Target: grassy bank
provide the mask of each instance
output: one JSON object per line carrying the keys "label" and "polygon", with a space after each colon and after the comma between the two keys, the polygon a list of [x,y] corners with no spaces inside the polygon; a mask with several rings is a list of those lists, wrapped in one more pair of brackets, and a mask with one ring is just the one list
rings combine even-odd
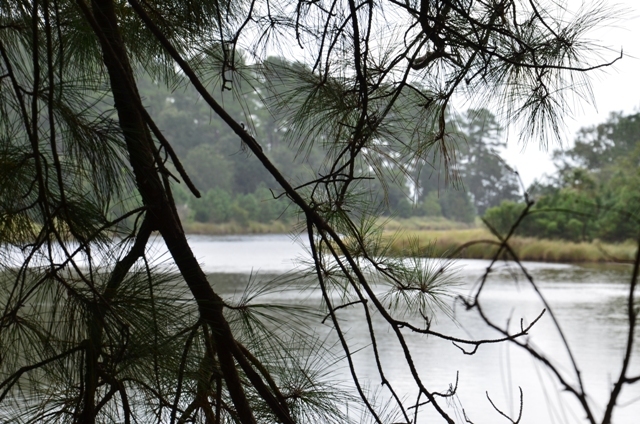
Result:
{"label": "grassy bank", "polygon": [[[391,255],[404,256],[410,253],[411,247],[417,247],[418,256],[441,256],[474,259],[488,259],[493,258],[499,247],[497,238],[484,228],[440,231],[430,230],[412,230],[397,232],[386,232],[385,236],[391,243]],[[636,248],[635,243],[609,244],[596,241],[590,243],[586,242],[577,243],[558,240],[552,240],[518,237],[513,237],[509,244],[521,260],[548,262],[577,263],[596,262],[628,262],[634,259]]]}
{"label": "grassy bank", "polygon": [[[184,221],[183,226],[187,234],[210,235],[256,234],[284,234],[289,233],[294,229],[295,223],[285,223],[281,221],[275,221],[268,223],[264,223],[253,221],[246,221],[242,223],[234,221],[223,223],[205,223],[192,221],[188,222]],[[420,231],[425,230],[435,230],[439,231],[460,230],[472,228],[477,224],[468,224],[451,221],[441,218],[434,218],[414,217],[412,218],[402,219],[380,218],[379,224],[384,226],[385,230],[390,232],[402,230]]]}
{"label": "grassy bank", "polygon": [[412,217],[403,219],[395,218],[381,218],[379,223],[384,226],[385,231],[389,232],[400,231],[441,231],[464,230],[472,229],[477,227],[480,223],[471,223],[471,224],[453,221],[440,217]]}
{"label": "grassy bank", "polygon": [[285,223],[278,221],[274,221],[270,223],[263,223],[254,221],[250,221],[243,223],[239,223],[235,221],[224,223],[212,223],[190,222],[183,222],[184,229],[187,234],[208,235],[229,235],[262,234],[285,234],[290,233],[293,229],[293,224]]}
{"label": "grassy bank", "polygon": [[[489,231],[477,224],[467,224],[450,221],[442,218],[423,218],[415,217],[406,219],[386,219],[380,223],[385,227],[384,237],[391,243],[390,255],[405,256],[411,254],[411,247],[415,248],[419,256],[442,256],[473,259],[491,259],[498,249],[498,240]],[[577,263],[618,262],[625,262],[634,260],[636,248],[635,243],[610,244],[598,242],[575,243],[566,241],[518,237],[512,237],[510,245],[521,260],[548,262]],[[257,234],[283,234],[291,232],[294,224],[277,221],[266,223],[251,221],[240,223],[234,221],[220,224],[192,222],[182,223],[187,234],[212,235]]]}

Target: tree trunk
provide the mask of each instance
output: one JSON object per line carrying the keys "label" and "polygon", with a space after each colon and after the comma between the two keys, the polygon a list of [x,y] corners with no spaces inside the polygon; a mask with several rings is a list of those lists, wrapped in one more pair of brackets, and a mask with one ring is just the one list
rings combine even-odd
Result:
{"label": "tree trunk", "polygon": [[[104,63],[107,69],[119,121],[129,154],[129,158],[136,180],[137,186],[149,215],[152,227],[160,232],[170,252],[198,305],[201,317],[213,330],[213,336],[224,379],[239,417],[243,423],[254,424],[255,420],[243,389],[235,364],[232,352],[238,350],[229,326],[223,315],[223,303],[221,298],[214,292],[191,250],[157,169],[155,158],[155,146],[139,108],[142,103],[136,87],[134,75],[129,62],[124,43],[119,33],[113,0],[92,0],[92,6],[95,29],[101,44]],[[95,419],[91,420],[92,411],[86,411],[86,423],[93,423]],[[84,406],[91,407],[90,401]]]}

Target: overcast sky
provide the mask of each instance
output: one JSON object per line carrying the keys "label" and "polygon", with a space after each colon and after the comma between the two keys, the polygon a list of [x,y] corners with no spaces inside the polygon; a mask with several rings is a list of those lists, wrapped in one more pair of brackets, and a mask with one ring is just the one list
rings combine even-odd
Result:
{"label": "overcast sky", "polygon": [[[566,130],[562,137],[563,148],[570,147],[579,128],[604,122],[612,111],[621,111],[628,113],[640,110],[640,0],[624,0],[612,1],[602,0],[602,4],[607,7],[616,7],[627,9],[619,21],[612,25],[590,34],[590,38],[605,46],[618,50],[622,49],[625,56],[612,67],[602,71],[596,71],[592,76],[593,89],[596,105],[578,104],[572,116],[566,116]],[[503,158],[518,170],[527,186],[544,173],[552,173],[554,168],[550,158],[550,151],[561,146],[549,145],[549,152],[544,152],[534,140],[530,140],[524,150],[522,145],[518,143],[517,130],[513,129],[508,133],[507,148]],[[579,0],[568,0],[569,9],[579,7],[583,2]],[[611,52],[611,58],[615,58],[615,53]]]}

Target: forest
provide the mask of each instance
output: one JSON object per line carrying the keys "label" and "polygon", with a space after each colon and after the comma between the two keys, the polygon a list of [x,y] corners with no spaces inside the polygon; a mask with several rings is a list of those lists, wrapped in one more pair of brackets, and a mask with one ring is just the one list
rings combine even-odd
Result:
{"label": "forest", "polygon": [[[638,233],[640,199],[637,192],[640,155],[640,115],[613,113],[607,122],[580,129],[570,149],[554,151],[555,174],[542,177],[524,190],[516,173],[500,157],[505,144],[504,132],[494,115],[486,109],[471,109],[459,114],[450,114],[450,141],[457,154],[447,170],[439,156],[420,160],[404,157],[377,159],[381,166],[364,170],[372,178],[361,182],[362,190],[378,195],[371,203],[380,204],[380,215],[398,217],[443,217],[449,220],[471,224],[480,216],[499,233],[505,233],[526,207],[525,192],[528,200],[535,202],[530,215],[519,225],[516,235],[581,242],[586,241],[625,242]],[[264,223],[275,221],[295,222],[298,216],[286,201],[275,201],[279,194],[275,180],[249,155],[241,143],[233,142],[234,134],[218,117],[212,116],[196,91],[188,86],[171,91],[161,87],[147,77],[139,81],[141,93],[159,127],[175,140],[174,147],[203,196],[202,200],[191,197],[183,185],[175,185],[174,194],[181,208],[183,221],[222,223],[233,221],[245,226],[248,220]],[[296,135],[270,110],[269,99],[259,94],[270,91],[257,80],[240,94],[215,91],[228,111],[239,119],[249,118],[254,137],[263,141],[266,154],[292,182],[301,183],[312,177],[323,162],[325,153],[319,144],[300,150]],[[276,75],[292,65],[280,58],[269,58],[272,62],[271,86],[283,92],[291,88],[278,81],[285,77]],[[229,142],[210,144],[212,136]]]}
{"label": "forest", "polygon": [[[369,166],[362,171],[370,177],[362,181],[360,190],[378,194],[371,203],[381,205],[378,214],[403,218],[414,216],[439,217],[465,223],[473,223],[476,217],[505,200],[518,201],[521,197],[521,188],[517,176],[499,156],[505,144],[502,128],[493,114],[486,109],[470,110],[451,116],[448,142],[456,155],[449,166],[436,154],[417,160],[408,156],[376,158],[379,167]],[[233,142],[234,134],[218,117],[212,116],[197,92],[189,85],[169,92],[147,78],[139,81],[141,93],[160,129],[173,139],[176,152],[182,158],[185,168],[203,194],[202,200],[190,197],[184,186],[176,185],[173,192],[183,207],[183,221],[222,223],[234,220],[243,225],[248,220],[266,223],[274,220],[295,221],[295,215],[285,202],[274,202],[276,183],[239,142]],[[281,58],[270,58],[270,87],[260,87],[261,82],[246,83],[246,90],[239,93],[214,91],[229,113],[241,120],[250,119],[247,125],[256,139],[261,140],[266,154],[288,179],[297,184],[312,178],[325,159],[325,150],[318,144],[306,149],[301,148],[295,132],[289,130],[284,120],[278,118],[267,97],[259,93],[270,92],[272,99],[292,89],[292,82],[285,80],[287,69],[294,65]],[[213,144],[209,142],[213,138],[224,141]],[[397,150],[398,146],[390,146],[389,151]],[[394,140],[400,146],[403,140]]]}
{"label": "forest", "polygon": [[[640,179],[640,114],[625,115],[613,112],[606,122],[580,129],[572,147],[564,151],[555,151],[554,156],[557,172],[536,182],[527,190],[530,201],[535,201],[528,215],[517,228],[516,233],[524,236],[575,241],[592,241],[596,239],[611,242],[621,242],[636,238],[640,228],[640,194],[637,189]],[[526,207],[525,201],[504,200],[500,205],[488,209],[483,218],[499,232],[506,232]]]}

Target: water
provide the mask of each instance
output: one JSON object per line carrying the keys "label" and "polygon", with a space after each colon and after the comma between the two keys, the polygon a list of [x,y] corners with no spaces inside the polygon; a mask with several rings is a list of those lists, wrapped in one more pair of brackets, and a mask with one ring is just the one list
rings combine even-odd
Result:
{"label": "water", "polygon": [[261,235],[259,236],[222,236],[218,237],[202,236],[189,236],[189,243],[196,257],[203,266],[206,273],[282,273],[290,271],[296,267],[299,261],[305,257],[306,249],[300,241],[290,236],[282,235]]}
{"label": "water", "polygon": [[[456,402],[440,401],[441,405],[458,421],[463,422],[460,404],[473,423],[509,422],[494,411],[487,398],[487,392],[495,405],[515,419],[519,408],[519,386],[524,392],[522,423],[583,423],[583,416],[574,398],[560,389],[548,369],[515,345],[504,343],[480,346],[476,354],[467,356],[449,342],[412,333],[406,329],[404,334],[411,349],[416,366],[429,390],[445,392],[459,377]],[[526,263],[527,268],[543,292],[561,324],[583,377],[596,417],[600,418],[613,383],[618,376],[626,338],[626,297],[628,293],[629,267],[586,267],[554,264]],[[304,244],[285,236],[198,237],[190,237],[190,244],[216,288],[222,295],[233,296],[251,279],[255,281],[294,269],[299,260],[308,256]],[[481,298],[488,315],[502,326],[510,319],[512,331],[516,331],[522,318],[526,326],[545,308],[524,277],[513,264],[500,264],[490,277]],[[391,383],[408,405],[414,402],[417,394],[412,386],[400,344],[379,315],[373,315],[382,364]],[[367,328],[363,323],[358,306],[338,310],[339,319],[353,350],[360,349],[354,356],[358,373],[370,387],[379,387],[380,381],[370,347]],[[548,314],[545,314],[529,333],[528,340],[548,356],[572,385],[575,381],[568,356]],[[467,312],[460,302],[451,298],[455,321],[440,315],[431,329],[462,338],[490,338],[498,336],[484,325],[475,312]],[[625,387],[613,422],[624,424],[636,423],[640,414],[640,384]],[[460,285],[456,291],[462,295],[469,294],[488,266],[488,261],[461,260],[456,263]],[[266,296],[265,301],[272,300],[300,306],[321,307],[320,291],[304,292],[288,291]],[[430,411],[432,407],[422,407],[420,422],[441,422]],[[330,333],[330,325],[319,318],[313,324],[319,334]],[[630,376],[640,375],[640,362],[636,357],[632,362]],[[349,380],[349,372],[343,365],[336,373],[339,378]],[[640,356],[640,337],[636,337],[636,353]]]}
{"label": "water", "polygon": [[[458,379],[457,396],[454,401],[439,401],[445,410],[459,422],[464,422],[462,409],[473,423],[495,423],[508,422],[493,409],[487,398],[487,393],[498,408],[516,419],[519,407],[519,387],[524,392],[522,424],[557,423],[583,423],[583,415],[574,398],[560,389],[549,370],[517,346],[506,343],[482,345],[474,355],[466,355],[448,341],[412,333],[404,328],[403,333],[411,350],[414,362],[428,390],[444,392]],[[626,302],[630,270],[629,266],[588,267],[556,264],[526,263],[526,267],[540,287],[560,322],[582,374],[596,417],[600,419],[613,383],[618,377],[627,335]],[[236,236],[220,237],[190,236],[190,245],[218,293],[227,298],[239,295],[250,280],[258,286],[280,274],[303,271],[302,263],[309,258],[305,242],[288,236]],[[522,318],[525,326],[539,315],[544,307],[522,273],[512,264],[501,263],[491,274],[481,298],[485,311],[499,326],[511,321],[511,330],[516,332]],[[361,305],[340,309],[337,313],[352,350],[357,372],[364,384],[371,388],[380,388],[380,379],[373,356],[367,329],[361,314]],[[387,377],[409,407],[417,397],[400,345],[380,315],[373,314],[381,360]],[[460,338],[473,339],[496,338],[497,333],[488,329],[475,312],[467,312],[461,302],[452,297],[449,302],[454,312],[454,321],[440,313],[432,325],[433,330]],[[545,314],[529,333],[528,341],[536,346],[550,358],[570,384],[576,384],[569,359],[549,315]],[[275,302],[318,309],[323,307],[319,290],[265,292],[260,302]],[[460,260],[455,263],[459,284],[455,292],[462,296],[470,294],[488,266],[488,261]],[[640,423],[640,383],[624,388],[614,420],[618,424]],[[317,334],[329,343],[337,342],[329,320],[323,323],[320,315],[308,322]],[[162,242],[155,240],[149,253],[165,266],[172,267],[172,262]],[[344,363],[334,365],[329,377],[332,385],[338,380],[349,381],[350,375]],[[628,376],[640,376],[640,337],[637,330],[634,356]],[[430,407],[421,407],[420,422],[441,422]],[[19,252],[14,252],[16,261],[20,261]],[[413,317],[415,325],[424,325]]]}

